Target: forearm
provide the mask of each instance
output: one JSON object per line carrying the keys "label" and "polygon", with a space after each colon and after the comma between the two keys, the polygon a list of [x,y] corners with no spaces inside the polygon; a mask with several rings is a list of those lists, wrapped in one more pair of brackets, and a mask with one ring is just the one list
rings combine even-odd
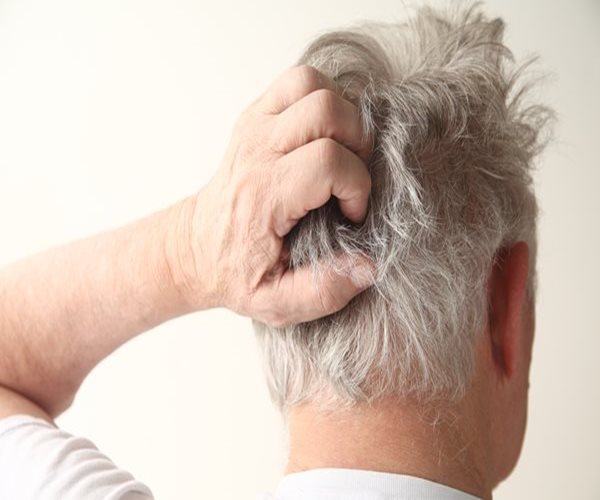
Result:
{"label": "forearm", "polygon": [[97,363],[121,345],[140,333],[174,317],[190,312],[203,302],[199,297],[193,308],[182,294],[177,266],[181,257],[175,239],[181,236],[188,202],[185,201],[124,227],[39,254],[16,263],[0,271],[0,384],[31,399],[53,417],[69,405],[83,379]]}
{"label": "forearm", "polygon": [[[358,108],[336,93],[336,83],[308,66],[291,67],[239,117],[219,171],[200,192],[173,207],[119,229],[46,252],[0,270],[0,410],[12,411],[31,400],[53,417],[69,405],[83,379],[98,362],[122,344],[143,331],[182,314],[211,307],[223,307],[277,327],[313,320],[338,311],[374,281],[373,262],[364,254],[336,254],[307,266],[290,265],[290,253],[283,238],[302,217],[325,204],[333,196],[337,197],[341,211],[351,222],[360,223],[366,216],[371,183],[365,161],[369,158],[373,142],[364,136]],[[10,392],[2,397],[2,385]],[[319,277],[317,284],[314,271],[318,267]]]}

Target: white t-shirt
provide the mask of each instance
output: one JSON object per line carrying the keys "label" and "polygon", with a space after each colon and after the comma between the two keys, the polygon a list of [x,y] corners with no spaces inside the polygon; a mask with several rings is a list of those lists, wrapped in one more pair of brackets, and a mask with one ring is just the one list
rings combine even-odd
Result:
{"label": "white t-shirt", "polygon": [[328,468],[324,469],[316,469],[290,474],[282,478],[274,496],[265,495],[263,500],[415,500],[478,500],[476,497],[455,489],[427,480],[411,476],[362,470]]}
{"label": "white t-shirt", "polygon": [[[154,498],[149,488],[118,467],[98,450],[89,440],[73,436],[40,419],[24,415],[17,415],[0,420],[0,500],[150,500]],[[477,500],[472,496],[446,486],[412,476],[346,469],[316,469],[284,476],[274,495],[267,494],[259,495],[259,500]]]}
{"label": "white t-shirt", "polygon": [[131,474],[118,468],[87,439],[75,437],[43,420],[23,415],[17,415],[0,420],[0,500],[149,500],[154,498],[148,487],[133,478]]}

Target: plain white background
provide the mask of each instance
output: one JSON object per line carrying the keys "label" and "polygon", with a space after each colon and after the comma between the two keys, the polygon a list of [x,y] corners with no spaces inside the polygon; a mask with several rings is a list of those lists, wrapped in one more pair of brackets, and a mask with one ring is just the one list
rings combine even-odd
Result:
{"label": "plain white background", "polygon": [[[304,46],[316,33],[363,19],[390,20],[401,18],[405,10],[399,0],[322,0],[229,2],[126,0],[81,1],[0,0],[0,265],[41,249],[120,225],[172,203],[205,183],[218,166],[236,116],[279,73],[294,62]],[[539,67],[553,74],[539,95],[558,111],[557,139],[541,160],[537,183],[541,206],[538,317],[531,390],[529,430],[518,469],[497,491],[498,499],[599,499],[600,493],[598,466],[600,407],[598,289],[600,178],[597,158],[600,75],[600,4],[596,1],[495,0],[485,7],[490,14],[503,16],[508,25],[506,40],[519,58],[535,52],[543,58]],[[276,485],[284,463],[283,430],[266,394],[249,320],[220,309],[178,319],[139,337],[101,364],[84,384],[74,405],[58,422],[69,431],[90,437],[103,451],[152,487],[158,499],[249,498]]]}

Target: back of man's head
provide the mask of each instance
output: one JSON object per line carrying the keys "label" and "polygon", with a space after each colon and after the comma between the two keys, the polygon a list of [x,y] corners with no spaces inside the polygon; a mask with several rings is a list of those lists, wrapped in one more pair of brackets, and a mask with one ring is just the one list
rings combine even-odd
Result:
{"label": "back of man's head", "polygon": [[270,391],[275,402],[282,410],[307,401],[342,404],[374,400],[388,395],[420,399],[441,396],[455,398],[464,393],[472,376],[475,339],[487,321],[487,282],[492,265],[502,249],[522,240],[529,245],[530,266],[529,291],[534,292],[537,207],[531,180],[532,160],[542,147],[540,135],[550,113],[542,106],[524,104],[525,92],[530,86],[521,82],[523,67],[516,66],[508,49],[502,44],[503,24],[500,19],[488,20],[475,8],[441,12],[431,8],[420,8],[409,21],[395,24],[369,23],[345,30],[324,34],[309,46],[299,62],[313,66],[335,80],[344,96],[359,106],[366,135],[375,136],[375,149],[369,165],[372,181],[370,208],[365,222],[358,228],[342,217],[334,200],[307,215],[288,237],[291,267],[311,265],[318,279],[321,262],[333,262],[335,253],[365,254],[375,261],[377,283],[336,314],[310,322],[278,329],[254,322],[263,353]]}

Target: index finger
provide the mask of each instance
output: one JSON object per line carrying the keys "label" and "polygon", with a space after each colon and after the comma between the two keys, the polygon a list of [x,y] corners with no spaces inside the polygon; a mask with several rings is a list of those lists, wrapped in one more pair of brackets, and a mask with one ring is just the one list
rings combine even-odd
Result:
{"label": "index finger", "polygon": [[274,214],[274,231],[281,237],[288,233],[296,223],[310,211],[323,205],[333,196],[337,197],[342,213],[356,224],[362,222],[366,215],[371,184],[371,179],[366,165],[356,154],[332,139],[322,138],[311,142],[289,153],[280,160],[279,167],[284,170],[278,196],[280,201],[279,208]]}
{"label": "index finger", "polygon": [[327,89],[337,92],[337,86],[336,82],[312,66],[304,65],[298,65],[292,67],[281,74],[271,85],[262,96],[259,100],[259,104],[265,112],[272,114],[279,114],[300,99],[313,92],[320,89]]}

